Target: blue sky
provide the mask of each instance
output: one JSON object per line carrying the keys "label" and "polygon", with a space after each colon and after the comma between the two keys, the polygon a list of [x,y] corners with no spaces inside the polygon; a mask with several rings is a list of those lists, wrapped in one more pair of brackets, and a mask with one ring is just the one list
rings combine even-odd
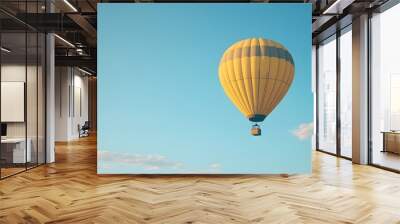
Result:
{"label": "blue sky", "polygon": [[[100,4],[98,14],[98,148],[99,152],[98,173],[302,173],[311,171],[311,138],[300,139],[292,132],[296,130],[300,133],[307,132],[313,117],[311,85],[311,4],[256,4]],[[228,47],[239,40],[252,37],[261,37],[278,41],[290,51],[295,61],[295,78],[287,95],[262,124],[263,136],[255,137],[249,134],[251,124],[234,106],[225,95],[218,78],[218,67],[221,56]]]}

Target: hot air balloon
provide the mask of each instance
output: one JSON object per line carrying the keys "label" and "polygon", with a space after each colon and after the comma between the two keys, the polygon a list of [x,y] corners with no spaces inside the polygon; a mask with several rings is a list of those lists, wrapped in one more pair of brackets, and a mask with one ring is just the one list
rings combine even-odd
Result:
{"label": "hot air balloon", "polygon": [[275,41],[261,38],[251,38],[236,42],[225,51],[221,59],[219,66],[219,80],[227,96],[243,115],[251,121],[256,123],[251,130],[251,134],[255,136],[261,135],[261,129],[257,123],[263,121],[268,116],[284,97],[292,83],[294,76],[294,62],[292,57],[288,50],[282,45]]}

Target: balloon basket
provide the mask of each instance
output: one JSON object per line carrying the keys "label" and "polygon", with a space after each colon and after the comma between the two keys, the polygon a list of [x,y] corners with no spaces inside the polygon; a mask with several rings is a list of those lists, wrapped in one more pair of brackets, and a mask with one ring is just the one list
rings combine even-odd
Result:
{"label": "balloon basket", "polygon": [[260,136],[261,134],[261,128],[256,124],[252,126],[251,131],[251,135],[256,136]]}

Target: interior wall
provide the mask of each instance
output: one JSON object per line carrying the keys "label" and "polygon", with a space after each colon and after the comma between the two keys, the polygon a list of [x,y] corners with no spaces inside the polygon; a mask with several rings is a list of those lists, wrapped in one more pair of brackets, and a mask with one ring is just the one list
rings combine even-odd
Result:
{"label": "interior wall", "polygon": [[88,122],[88,99],[89,101],[88,94],[88,77],[86,76],[82,76],[85,75],[77,70],[74,70],[79,72],[78,73],[78,74],[75,72],[75,79],[74,84],[76,88],[75,89],[75,95],[79,94],[76,92],[77,88],[80,88],[81,93],[80,94],[80,101],[81,99],[80,106],[81,110],[80,112],[75,108],[75,112],[74,116],[75,120],[73,120],[73,128],[74,126],[73,130],[73,136],[77,138],[79,137],[78,127],[78,123],[81,127],[87,120]]}
{"label": "interior wall", "polygon": [[[7,138],[25,138],[25,134],[28,139],[27,146],[29,148],[28,155],[30,157],[27,161],[29,162],[28,167],[43,163],[45,162],[44,150],[45,146],[44,141],[44,114],[43,110],[44,106],[44,89],[42,67],[34,65],[27,65],[19,63],[4,63],[1,67],[1,75],[2,73],[1,82],[24,82],[26,86],[25,91],[25,105],[23,109],[26,116],[26,120],[21,122],[2,122],[7,124]],[[1,108],[1,110],[6,110],[10,108]]]}
{"label": "interior wall", "polygon": [[[36,66],[27,66],[27,77],[28,81],[27,94],[27,108],[36,111],[38,106],[42,107],[43,101],[39,101],[39,105],[37,104],[36,81],[37,83],[36,76]],[[18,81],[25,82],[25,76],[26,72],[25,69],[25,65],[12,64],[8,65],[6,64],[1,67],[2,70],[1,73],[2,74],[1,81],[5,82],[8,81]],[[7,137],[25,137],[25,122],[7,122]],[[36,122],[37,118],[37,113],[27,113],[28,133],[36,133],[36,124],[31,124],[28,122]],[[31,88],[29,87],[35,86],[35,88]],[[40,69],[38,73],[41,73]]]}
{"label": "interior wall", "polygon": [[55,93],[55,121],[56,125],[55,129],[55,141],[67,141],[79,138],[78,125],[82,126],[88,119],[88,77],[77,69],[72,67],[56,67]]}
{"label": "interior wall", "polygon": [[64,141],[68,140],[68,136],[69,128],[68,124],[69,110],[69,94],[68,96],[70,80],[69,69],[68,67],[56,67],[55,70],[55,128],[55,141]]}

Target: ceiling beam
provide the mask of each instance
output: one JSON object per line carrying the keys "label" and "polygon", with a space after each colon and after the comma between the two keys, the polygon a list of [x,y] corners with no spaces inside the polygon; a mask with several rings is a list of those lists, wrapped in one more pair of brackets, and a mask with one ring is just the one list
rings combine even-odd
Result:
{"label": "ceiling beam", "polygon": [[79,14],[68,14],[67,16],[72,20],[78,25],[82,28],[82,29],[90,38],[87,39],[88,43],[90,41],[91,46],[95,46],[97,41],[97,30],[90,24],[86,18]]}
{"label": "ceiling beam", "polygon": [[97,65],[96,59],[95,57],[87,56],[55,56],[55,65],[58,66],[74,66],[87,67],[91,69],[92,71],[96,71]]}
{"label": "ceiling beam", "polygon": [[354,0],[337,0],[331,3],[323,12],[323,14],[342,14],[345,8],[346,8],[354,2],[356,1]]}

